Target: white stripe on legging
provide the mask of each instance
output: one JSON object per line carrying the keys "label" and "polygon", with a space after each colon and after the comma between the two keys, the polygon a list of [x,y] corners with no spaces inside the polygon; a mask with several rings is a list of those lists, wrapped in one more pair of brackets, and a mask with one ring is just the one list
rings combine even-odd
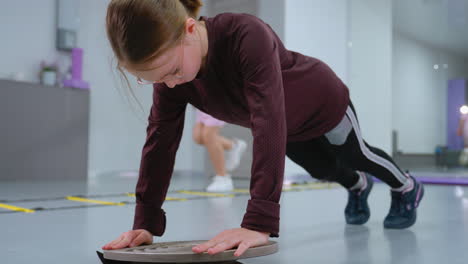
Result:
{"label": "white stripe on legging", "polygon": [[372,152],[365,144],[362,138],[361,132],[357,120],[354,113],[349,105],[346,112],[347,117],[349,118],[351,122],[360,146],[361,150],[366,157],[371,161],[387,169],[391,173],[403,184],[407,181],[407,177],[403,174],[400,171],[395,165],[386,159],[383,158]]}

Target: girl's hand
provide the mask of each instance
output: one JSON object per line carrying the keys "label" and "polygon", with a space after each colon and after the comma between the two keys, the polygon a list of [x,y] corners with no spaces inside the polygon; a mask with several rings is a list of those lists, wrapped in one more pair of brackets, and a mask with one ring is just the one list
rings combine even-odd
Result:
{"label": "girl's hand", "polygon": [[234,254],[237,257],[241,256],[248,248],[263,245],[268,243],[269,233],[254,231],[248,229],[242,228],[237,228],[235,229],[227,230],[222,232],[212,239],[202,244],[196,246],[192,248],[192,251],[196,253],[201,253],[206,252],[211,255],[213,255],[226,250],[231,249],[237,246],[238,247]]}
{"label": "girl's hand", "polygon": [[108,250],[119,249],[127,247],[135,247],[144,244],[152,244],[153,240],[153,237],[151,233],[146,230],[142,229],[137,229],[139,230],[133,230],[126,232],[121,235],[116,239],[108,243],[101,248],[104,250]]}

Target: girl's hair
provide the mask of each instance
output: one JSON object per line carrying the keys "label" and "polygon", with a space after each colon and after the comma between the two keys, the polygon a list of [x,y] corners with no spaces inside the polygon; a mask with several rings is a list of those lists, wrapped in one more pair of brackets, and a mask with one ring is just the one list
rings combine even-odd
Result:
{"label": "girl's hair", "polygon": [[114,53],[117,59],[119,69],[124,62],[126,66],[139,67],[159,56],[164,52],[175,46],[184,35],[185,29],[185,22],[187,17],[197,18],[200,8],[202,4],[201,0],[112,0],[108,6],[106,20],[107,35]]}
{"label": "girl's hair", "polygon": [[143,111],[143,108],[132,89],[129,81],[122,66],[131,67],[137,69],[144,70],[145,64],[150,61],[156,58],[169,49],[177,45],[184,35],[185,29],[185,22],[187,17],[197,18],[202,2],[201,0],[111,0],[108,6],[106,20],[106,29],[108,38],[117,61],[117,69],[122,79],[126,84],[131,95]]}

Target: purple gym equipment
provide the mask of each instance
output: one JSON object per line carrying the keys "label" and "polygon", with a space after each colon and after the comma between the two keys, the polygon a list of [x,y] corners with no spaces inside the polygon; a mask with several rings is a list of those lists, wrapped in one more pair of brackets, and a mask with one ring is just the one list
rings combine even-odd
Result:
{"label": "purple gym equipment", "polygon": [[72,51],[72,75],[71,79],[63,81],[63,86],[68,87],[84,89],[89,89],[89,83],[85,82],[82,78],[82,71],[83,53],[83,49],[79,48],[73,48]]}

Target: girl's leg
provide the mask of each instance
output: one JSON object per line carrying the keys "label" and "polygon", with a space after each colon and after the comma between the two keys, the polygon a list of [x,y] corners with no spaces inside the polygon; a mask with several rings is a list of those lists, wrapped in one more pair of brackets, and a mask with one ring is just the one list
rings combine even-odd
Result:
{"label": "girl's leg", "polygon": [[[287,143],[287,156],[310,173],[312,177],[330,181],[336,181],[348,190],[356,189],[356,193],[363,194],[360,199],[354,192],[350,192],[347,205],[345,209],[345,219],[348,224],[363,224],[367,222],[370,216],[370,211],[367,202],[367,198],[372,188],[372,181],[365,175],[361,172],[357,172],[351,169],[337,157],[337,153],[324,135],[315,139],[304,142]],[[356,188],[356,184],[363,182],[363,187],[359,186]]]}
{"label": "girl's leg", "polygon": [[371,146],[363,140],[357,119],[354,109],[350,106],[347,111],[345,116],[339,125],[331,131],[326,134],[325,136],[336,153],[339,160],[347,167],[357,170],[367,172],[378,178],[393,188],[397,189],[409,184],[409,177],[398,167],[390,156],[380,149]]}
{"label": "girl's leg", "polygon": [[203,142],[208,151],[211,162],[217,175],[222,176],[226,174],[225,164],[224,149],[222,140],[220,138],[219,133],[220,127],[212,126],[204,126],[202,133]]}
{"label": "girl's leg", "polygon": [[194,127],[193,129],[193,133],[192,134],[194,142],[195,142],[200,145],[204,145],[203,138],[203,131],[204,127],[203,123],[199,122],[197,122]]}
{"label": "girl's leg", "polygon": [[233,147],[234,142],[231,140],[220,135],[219,134],[219,139],[223,147],[223,150],[231,150]]}
{"label": "girl's leg", "polygon": [[347,188],[349,192],[348,201],[345,211],[346,221],[351,224],[363,224],[369,219],[370,211],[367,202],[367,198],[372,188],[372,177],[358,171],[367,172],[380,179],[392,187],[392,203],[390,211],[384,222],[385,228],[405,228],[411,226],[416,220],[416,210],[424,193],[423,186],[413,178],[406,175],[402,171],[384,151],[369,145],[363,140],[354,110],[350,105],[343,120],[333,129],[321,137],[305,142],[287,143],[287,156],[307,170],[311,175],[317,178],[336,181]]}
{"label": "girl's leg", "polygon": [[313,177],[317,179],[336,182],[348,189],[352,187],[359,179],[358,174],[349,168],[344,166],[337,157],[336,154],[325,137],[322,136],[311,140],[300,142],[287,142],[286,154],[291,160],[303,168]]}
{"label": "girl's leg", "polygon": [[[336,128],[326,134],[325,136],[333,147],[338,157],[346,166],[356,170],[367,172],[383,181],[392,187],[392,201],[389,212],[384,221],[384,228],[400,229],[412,226],[416,220],[416,210],[424,194],[424,189],[422,184],[412,177],[404,173],[394,162],[390,156],[380,149],[370,146],[363,140],[355,112],[351,104],[347,110],[346,115]],[[347,219],[365,219],[368,210],[367,201],[367,197],[373,185],[365,185],[373,180],[370,176],[366,175],[366,180],[360,180],[365,177],[363,175],[357,183],[358,188],[349,190],[349,196],[347,208]],[[364,206],[365,211],[361,210]]]}
{"label": "girl's leg", "polygon": [[[198,143],[199,144],[204,144],[203,140],[204,138],[203,132],[202,132],[205,127],[217,127],[219,131],[219,129],[224,126],[225,122],[224,122],[213,117],[197,109],[196,116],[197,121],[193,131],[193,135],[194,141]],[[230,150],[233,148],[234,142],[220,135],[218,130],[218,136],[219,140],[222,144],[223,150]]]}

